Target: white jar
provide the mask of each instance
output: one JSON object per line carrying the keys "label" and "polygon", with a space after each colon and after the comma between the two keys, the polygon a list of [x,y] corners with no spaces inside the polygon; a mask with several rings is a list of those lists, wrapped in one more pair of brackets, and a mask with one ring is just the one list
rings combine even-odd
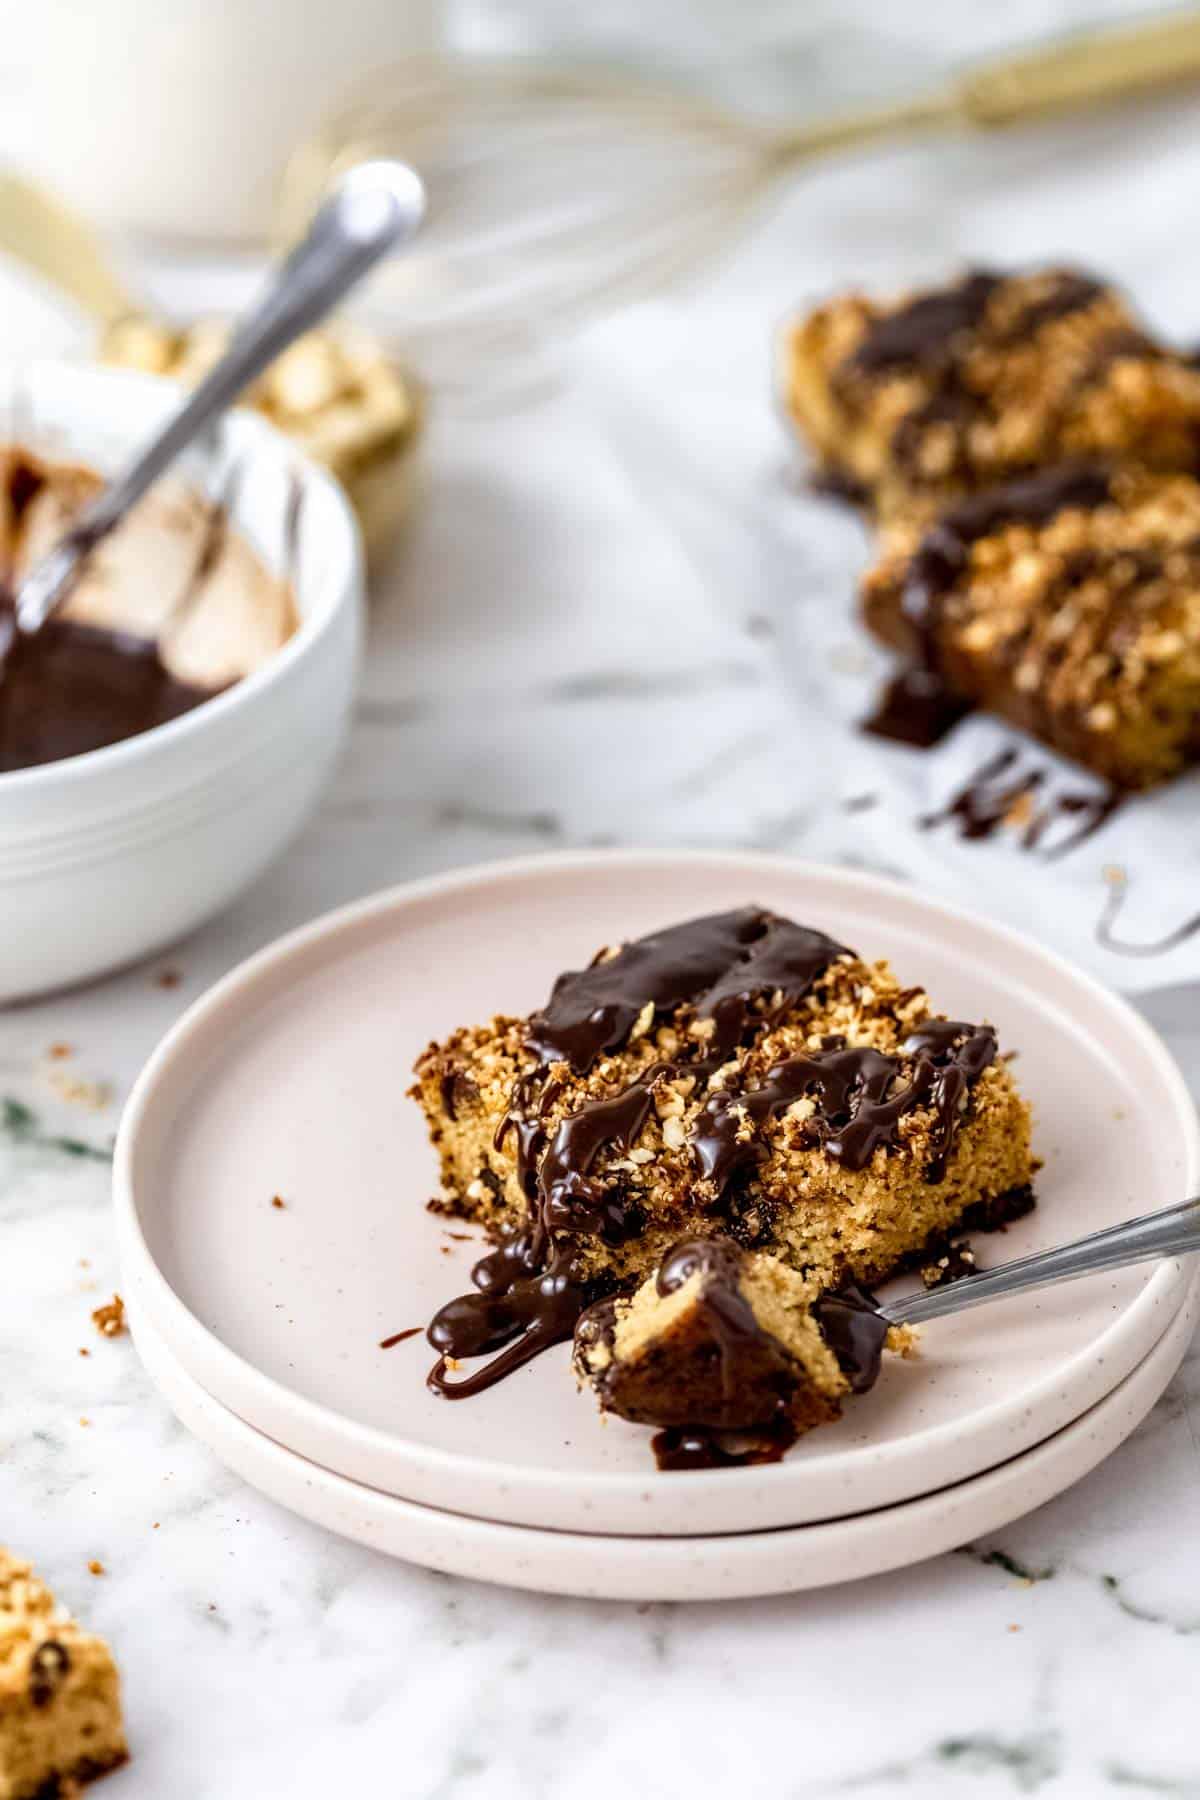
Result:
{"label": "white jar", "polygon": [[288,155],[351,84],[387,63],[434,47],[438,0],[35,0],[0,0],[0,100],[11,121],[4,126],[5,148],[96,224],[160,235],[229,240],[260,238],[269,227],[278,181]]}

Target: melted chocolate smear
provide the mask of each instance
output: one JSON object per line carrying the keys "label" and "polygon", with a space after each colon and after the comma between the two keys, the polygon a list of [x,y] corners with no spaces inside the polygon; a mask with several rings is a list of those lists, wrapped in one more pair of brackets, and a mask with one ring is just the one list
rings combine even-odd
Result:
{"label": "melted chocolate smear", "polygon": [[940,633],[944,602],[969,564],[973,544],[1010,524],[1045,525],[1059,513],[1074,507],[1092,511],[1110,499],[1111,475],[1098,465],[1076,463],[1037,473],[969,497],[948,508],[924,535],[908,566],[901,597],[901,611],[911,634],[913,654],[910,666],[894,681],[865,727],[875,734],[925,748],[934,743],[973,705],[947,683],[941,664]]}
{"label": "melted chocolate smear", "polygon": [[[940,811],[920,817],[919,827],[926,831],[944,823],[957,823],[959,835],[970,842],[990,839],[1013,818],[1014,810],[1041,790],[1047,772],[1037,767],[1006,781],[1018,761],[1018,752],[1010,747],[984,763]],[[1044,860],[1055,860],[1070,852],[1105,825],[1125,799],[1119,791],[1111,788],[1091,794],[1067,793],[1050,796],[1033,809],[1018,842],[1023,850],[1039,852]],[[1045,840],[1062,820],[1069,820],[1074,828],[1047,845]]]}
{"label": "melted chocolate smear", "polygon": [[955,338],[980,326],[990,300],[1005,278],[988,270],[970,271],[962,281],[949,288],[921,296],[906,305],[874,320],[843,367],[867,372],[943,361],[953,355]]}
{"label": "melted chocolate smear", "polygon": [[1141,944],[1134,944],[1115,937],[1112,930],[1122,908],[1128,891],[1128,883],[1124,878],[1110,881],[1105,903],[1095,931],[1096,940],[1105,948],[1118,954],[1134,958],[1151,957],[1163,954],[1185,943],[1200,931],[1200,912],[1159,939]]}
{"label": "melted chocolate smear", "polygon": [[422,1329],[418,1326],[399,1331],[379,1341],[379,1348],[386,1350],[391,1348],[420,1334]]}
{"label": "melted chocolate smear", "polygon": [[[754,1003],[771,996],[767,1021],[798,1002],[842,950],[832,939],[753,906],[728,913],[703,917],[631,942],[609,959],[558,977],[548,1005],[530,1021],[527,1045],[538,1054],[540,1067],[520,1079],[494,1141],[499,1149],[510,1130],[516,1133],[518,1174],[527,1205],[526,1230],[478,1263],[471,1276],[480,1293],[463,1295],[440,1310],[429,1328],[429,1339],[442,1355],[429,1380],[436,1391],[459,1398],[478,1393],[554,1343],[568,1337],[594,1293],[579,1277],[570,1243],[580,1235],[597,1235],[610,1245],[629,1240],[644,1228],[642,1214],[612,1183],[591,1178],[597,1155],[611,1144],[626,1152],[636,1142],[649,1114],[655,1082],[684,1071],[703,1076],[725,1061],[752,1022]],[[658,1014],[688,1002],[715,1025],[706,1047],[691,1061],[650,1066],[638,1082],[613,1095],[593,1101],[561,1122],[549,1144],[543,1121],[558,1089],[548,1070],[562,1060],[584,1073],[600,1054],[623,1046],[649,1001]],[[504,1351],[471,1378],[451,1384],[445,1381],[446,1360]]]}
{"label": "melted chocolate smear", "polygon": [[889,1326],[870,1295],[854,1284],[844,1289],[821,1296],[814,1304],[812,1310],[824,1337],[855,1394],[861,1394],[873,1387],[878,1377]]}
{"label": "melted chocolate smear", "polygon": [[705,1427],[668,1427],[654,1434],[650,1444],[658,1469],[665,1472],[712,1470],[779,1462],[796,1440],[797,1432],[790,1420],[783,1415],[770,1426],[748,1433],[723,1431]]}
{"label": "melted chocolate smear", "polygon": [[[720,1089],[703,1106],[691,1134],[692,1149],[702,1172],[722,1195],[736,1171],[759,1160],[764,1149],[757,1137],[745,1142],[738,1136],[745,1116],[757,1125],[781,1113],[802,1097],[815,1097],[818,1108],[807,1124],[830,1156],[855,1172],[866,1168],[878,1148],[897,1142],[901,1120],[914,1110],[928,1107],[935,1115],[926,1180],[941,1182],[961,1115],[960,1106],[970,1086],[996,1056],[995,1031],[958,1021],[931,1021],[909,1035],[898,1057],[868,1047],[831,1049],[811,1056],[794,1057],[774,1067],[759,1088],[744,1092]],[[912,1059],[907,1081],[904,1077],[906,1059]]]}
{"label": "melted chocolate smear", "polygon": [[928,749],[940,742],[973,709],[971,704],[948,690],[940,675],[922,666],[911,666],[903,669],[886,684],[872,713],[862,722],[861,729],[868,734],[920,749]]}
{"label": "melted chocolate smear", "polygon": [[941,811],[923,816],[918,823],[923,831],[947,822],[957,822],[960,837],[973,841],[989,839],[1006,823],[1014,807],[1041,785],[1045,772],[1037,768],[1009,782],[1000,780],[1017,762],[1017,750],[1010,748],[1003,751],[980,768]]}

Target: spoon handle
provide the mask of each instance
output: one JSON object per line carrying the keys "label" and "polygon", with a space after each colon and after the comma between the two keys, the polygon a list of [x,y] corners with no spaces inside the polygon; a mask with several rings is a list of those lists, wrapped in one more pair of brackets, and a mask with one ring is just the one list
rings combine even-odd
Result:
{"label": "spoon handle", "polygon": [[423,217],[424,193],[418,176],[403,163],[381,160],[356,165],[336,184],[315,215],[306,235],[281,265],[262,300],[235,333],[222,359],[125,471],[103,489],[49,554],[22,581],[16,604],[18,626],[26,634],[38,631],[64,595],[80,559],[112,530],[189,443],[193,442],[297,337],[317,323],[382,256],[413,235]]}
{"label": "spoon handle", "polygon": [[882,1313],[892,1323],[917,1324],[1028,1290],[1142,1262],[1200,1250],[1200,1199],[1192,1199],[1111,1227],[1066,1244],[883,1306]]}

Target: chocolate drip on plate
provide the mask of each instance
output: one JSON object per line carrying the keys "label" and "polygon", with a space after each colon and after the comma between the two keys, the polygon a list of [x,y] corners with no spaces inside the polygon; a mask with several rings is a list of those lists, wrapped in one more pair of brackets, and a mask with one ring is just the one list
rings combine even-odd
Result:
{"label": "chocolate drip on plate", "polygon": [[[453,1299],[436,1314],[427,1332],[430,1343],[441,1353],[428,1378],[430,1387],[445,1398],[460,1399],[477,1395],[551,1346],[571,1338],[577,1321],[592,1295],[579,1276],[570,1247],[557,1251],[545,1265],[532,1256],[530,1240],[524,1233],[481,1260],[471,1274],[480,1292]],[[473,1375],[452,1381],[447,1378],[449,1360],[495,1353],[500,1353]]]}
{"label": "chocolate drip on plate", "polygon": [[387,1350],[421,1333],[422,1327],[415,1326],[392,1334],[379,1341],[379,1348]]}
{"label": "chocolate drip on plate", "polygon": [[668,1427],[655,1433],[651,1440],[651,1448],[659,1470],[665,1472],[703,1471],[766,1464],[780,1461],[797,1438],[796,1426],[782,1413],[772,1425],[749,1432],[735,1432],[696,1426]]}

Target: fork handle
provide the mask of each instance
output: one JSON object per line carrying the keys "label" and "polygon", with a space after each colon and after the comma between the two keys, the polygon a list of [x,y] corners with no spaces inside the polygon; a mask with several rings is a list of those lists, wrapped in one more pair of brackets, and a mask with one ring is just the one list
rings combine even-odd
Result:
{"label": "fork handle", "polygon": [[424,211],[424,193],[416,173],[401,163],[382,160],[360,164],[343,175],[315,215],[307,233],[276,273],[263,299],[236,332],[220,361],[121,475],[104,488],[79,517],[56,548],[23,579],[17,598],[17,620],[23,633],[36,632],[68,591],[78,560],[107,535],[188,445],[248,387],[294,339],[317,323],[382,256],[414,234]]}
{"label": "fork handle", "polygon": [[1138,1263],[1200,1250],[1200,1198],[1194,1198],[1106,1229],[1058,1247],[1017,1260],[946,1285],[883,1306],[880,1311],[890,1323],[919,1324],[1032,1289]]}

